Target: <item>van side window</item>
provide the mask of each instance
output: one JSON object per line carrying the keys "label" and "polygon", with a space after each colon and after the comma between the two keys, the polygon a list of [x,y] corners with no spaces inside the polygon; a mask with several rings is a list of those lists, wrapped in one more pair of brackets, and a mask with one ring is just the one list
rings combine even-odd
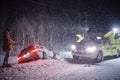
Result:
{"label": "van side window", "polygon": [[120,33],[115,33],[114,39],[116,39],[120,38]]}
{"label": "van side window", "polygon": [[110,42],[108,38],[105,38],[104,41],[104,45],[110,45]]}

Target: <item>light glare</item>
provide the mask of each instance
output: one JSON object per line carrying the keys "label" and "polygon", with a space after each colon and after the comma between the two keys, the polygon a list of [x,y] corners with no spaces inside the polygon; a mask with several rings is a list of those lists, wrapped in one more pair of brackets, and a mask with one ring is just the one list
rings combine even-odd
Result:
{"label": "light glare", "polygon": [[86,48],[87,53],[88,52],[92,52],[96,51],[96,47],[94,46],[92,47],[90,47]]}
{"label": "light glare", "polygon": [[71,47],[74,51],[76,48],[76,46],[75,45],[71,45]]}
{"label": "light glare", "polygon": [[118,28],[113,28],[113,32],[115,32],[115,34],[118,30]]}

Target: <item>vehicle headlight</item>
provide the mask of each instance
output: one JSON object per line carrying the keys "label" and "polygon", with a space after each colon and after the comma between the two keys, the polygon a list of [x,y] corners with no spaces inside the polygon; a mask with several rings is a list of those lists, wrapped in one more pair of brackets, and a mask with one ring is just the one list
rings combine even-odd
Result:
{"label": "vehicle headlight", "polygon": [[91,52],[95,52],[96,50],[96,46],[90,46],[92,47],[87,47],[86,50],[86,52],[91,53]]}
{"label": "vehicle headlight", "polygon": [[27,53],[23,55],[23,57],[27,57],[30,56],[30,53]]}
{"label": "vehicle headlight", "polygon": [[71,45],[71,49],[74,50],[76,50],[76,46],[75,45]]}

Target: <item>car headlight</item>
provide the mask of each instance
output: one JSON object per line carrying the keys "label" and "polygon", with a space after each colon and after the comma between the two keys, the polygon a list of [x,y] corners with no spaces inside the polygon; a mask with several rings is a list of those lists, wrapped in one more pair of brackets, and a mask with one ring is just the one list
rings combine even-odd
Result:
{"label": "car headlight", "polygon": [[87,53],[95,52],[97,48],[95,47],[97,46],[90,46],[92,47],[87,47],[86,50]]}
{"label": "car headlight", "polygon": [[76,46],[75,45],[71,45],[71,49],[74,50],[76,50]]}
{"label": "car headlight", "polygon": [[23,55],[23,57],[27,57],[30,56],[30,53],[27,53]]}

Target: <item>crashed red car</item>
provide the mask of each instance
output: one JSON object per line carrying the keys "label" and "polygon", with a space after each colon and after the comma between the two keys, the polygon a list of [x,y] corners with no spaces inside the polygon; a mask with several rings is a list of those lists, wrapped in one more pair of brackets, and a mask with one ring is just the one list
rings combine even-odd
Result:
{"label": "crashed red car", "polygon": [[53,52],[52,51],[47,49],[46,47],[37,45],[33,45],[35,46],[31,46],[27,47],[20,52],[18,56],[18,63],[21,63],[30,61],[39,59],[43,59],[52,58],[53,56]]}
{"label": "crashed red car", "polygon": [[39,48],[35,46],[30,46],[22,50],[18,56],[18,63],[26,62],[32,60],[39,59],[40,58],[38,54],[38,52]]}

